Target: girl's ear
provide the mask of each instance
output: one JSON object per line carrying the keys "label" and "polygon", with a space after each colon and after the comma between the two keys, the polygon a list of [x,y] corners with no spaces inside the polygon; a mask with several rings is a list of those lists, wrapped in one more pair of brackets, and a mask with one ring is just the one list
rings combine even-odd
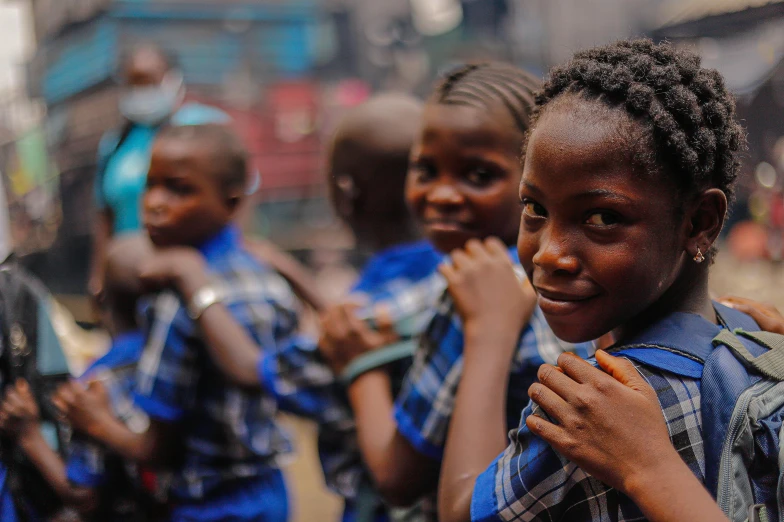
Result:
{"label": "girl's ear", "polygon": [[691,257],[698,258],[698,253],[706,255],[718,237],[724,224],[728,207],[728,201],[725,193],[716,187],[701,192],[694,200],[690,208],[690,229],[685,248]]}

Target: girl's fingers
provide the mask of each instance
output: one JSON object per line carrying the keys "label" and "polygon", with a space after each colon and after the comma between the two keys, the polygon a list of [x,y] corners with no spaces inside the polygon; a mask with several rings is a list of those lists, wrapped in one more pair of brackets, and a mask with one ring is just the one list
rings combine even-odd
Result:
{"label": "girl's fingers", "polygon": [[532,401],[544,410],[548,416],[561,425],[570,407],[567,402],[562,399],[559,395],[540,383],[534,383],[529,387],[528,394]]}
{"label": "girl's fingers", "polygon": [[603,379],[607,379],[607,376],[601,372],[597,372],[595,368],[589,363],[573,353],[563,353],[557,358],[558,367],[563,370],[564,374],[570,377],[575,381],[582,384],[589,382]]}
{"label": "girl's fingers", "polygon": [[570,377],[559,371],[554,366],[547,364],[542,364],[537,373],[538,381],[544,386],[559,396],[566,402],[571,402],[576,398],[579,393],[580,384],[575,381]]}
{"label": "girl's fingers", "polygon": [[475,258],[484,257],[488,257],[488,252],[485,246],[481,241],[474,239],[467,241],[465,246],[465,250],[471,257]]}
{"label": "girl's fingers", "polygon": [[462,250],[454,250],[450,255],[453,267],[459,271],[467,265],[470,264],[471,260],[467,254]]}
{"label": "girl's fingers", "polygon": [[526,417],[526,425],[532,433],[538,436],[547,442],[552,445],[565,440],[566,436],[563,429],[559,426],[554,424],[543,418],[533,414]]}
{"label": "girl's fingers", "polygon": [[508,258],[509,255],[507,251],[507,247],[501,240],[496,237],[490,237],[485,240],[485,245],[488,251],[492,254]]}
{"label": "girl's fingers", "polygon": [[439,272],[443,275],[447,282],[448,286],[450,286],[454,283],[456,275],[456,271],[453,265],[449,263],[441,263],[438,267]]}
{"label": "girl's fingers", "polygon": [[601,350],[596,353],[597,361],[602,369],[609,374],[611,378],[628,387],[642,393],[649,399],[658,402],[658,399],[655,392],[651,387],[644,379],[636,368],[629,360],[619,357],[615,357]]}
{"label": "girl's fingers", "polygon": [[750,316],[755,320],[762,330],[774,333],[784,334],[784,317],[779,316],[778,318],[772,314],[775,313],[767,309],[762,309],[758,308],[756,302],[755,305],[750,305],[742,303],[733,303],[733,308]]}

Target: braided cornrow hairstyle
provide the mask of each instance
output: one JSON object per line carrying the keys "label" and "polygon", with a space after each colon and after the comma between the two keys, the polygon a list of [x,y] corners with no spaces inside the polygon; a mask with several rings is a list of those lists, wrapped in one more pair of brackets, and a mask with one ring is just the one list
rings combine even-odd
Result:
{"label": "braided cornrow hairstyle", "polygon": [[720,188],[731,201],[740,166],[739,155],[745,144],[745,134],[735,117],[735,103],[717,70],[701,68],[698,55],[678,49],[667,43],[657,44],[648,39],[622,41],[576,53],[571,61],[552,70],[550,76],[537,96],[534,119],[538,118],[553,101],[566,94],[573,94],[600,101],[610,107],[624,110],[643,126],[648,137],[646,151],[635,151],[635,159],[649,172],[664,172],[672,176],[685,196],[710,187]]}
{"label": "braided cornrow hairstyle", "polygon": [[496,103],[501,103],[509,112],[521,133],[526,134],[531,122],[531,114],[535,105],[535,92],[541,88],[541,83],[537,78],[518,68],[507,64],[492,62],[470,63],[459,67],[446,74],[436,88],[431,98],[432,102],[450,105],[462,105],[487,108]]}

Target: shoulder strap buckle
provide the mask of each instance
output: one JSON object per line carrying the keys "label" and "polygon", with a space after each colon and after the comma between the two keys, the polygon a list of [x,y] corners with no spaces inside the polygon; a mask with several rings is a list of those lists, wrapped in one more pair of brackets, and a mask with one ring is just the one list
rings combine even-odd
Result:
{"label": "shoulder strap buckle", "polygon": [[[747,332],[739,327],[732,332],[728,329],[723,329],[713,340],[713,346],[724,345],[730,349],[746,366],[754,369],[766,377],[779,381],[784,381],[784,336],[767,332]],[[755,357],[744,344],[740,337],[744,338],[766,348],[767,352]]]}

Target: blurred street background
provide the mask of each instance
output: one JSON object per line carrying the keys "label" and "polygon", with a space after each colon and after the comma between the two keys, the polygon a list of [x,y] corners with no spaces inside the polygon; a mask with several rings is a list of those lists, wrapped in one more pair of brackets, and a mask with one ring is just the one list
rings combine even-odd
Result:
{"label": "blurred street background", "polygon": [[[138,41],[154,41],[177,57],[188,86],[188,99],[216,106],[231,115],[263,179],[247,229],[274,242],[312,267],[328,291],[339,295],[351,282],[353,239],[341,228],[328,203],[322,164],[325,144],[337,117],[375,92],[393,90],[424,94],[439,71],[468,60],[492,59],[510,61],[541,75],[578,49],[629,36],[647,35],[698,50],[707,66],[719,69],[737,96],[739,116],[748,130],[749,148],[744,158],[743,180],[713,278],[716,294],[734,293],[774,303],[784,310],[784,112],[784,0],[73,0],[0,0],[0,167],[10,212],[13,242],[27,267],[39,276],[83,325],[93,322],[85,294],[93,219],[93,183],[98,143],[104,131],[119,125],[117,70],[124,49]],[[294,492],[299,520],[328,520],[324,514],[337,509],[334,499],[325,496],[315,462],[310,425],[295,424],[306,445],[292,469],[310,481],[297,480]]]}

